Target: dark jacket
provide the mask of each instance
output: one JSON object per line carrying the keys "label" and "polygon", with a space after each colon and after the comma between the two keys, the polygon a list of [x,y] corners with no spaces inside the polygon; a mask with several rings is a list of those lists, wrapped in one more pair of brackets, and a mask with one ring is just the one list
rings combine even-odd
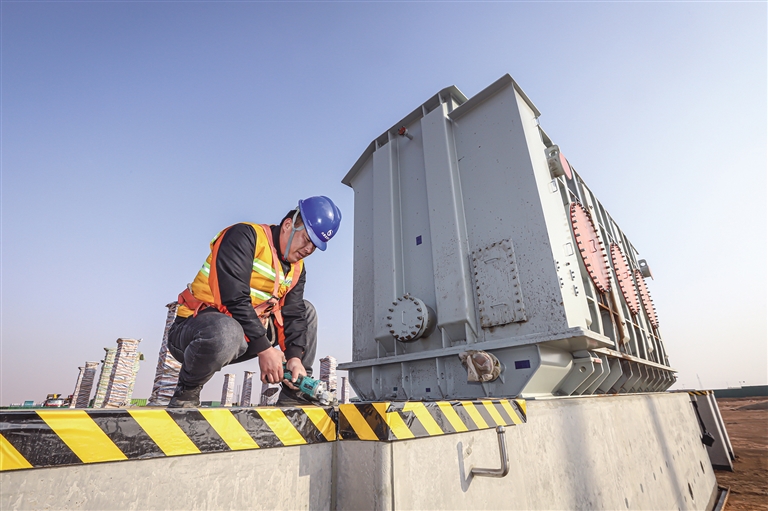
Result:
{"label": "dark jacket", "polygon": [[[222,305],[226,306],[231,315],[242,327],[248,342],[247,352],[232,363],[239,362],[253,358],[266,349],[270,348],[277,339],[271,339],[271,328],[269,334],[254,311],[250,296],[250,284],[257,233],[251,225],[240,223],[229,228],[223,236],[216,260],[216,268]],[[285,358],[302,357],[306,346],[306,309],[303,296],[306,277],[306,266],[305,264],[297,283],[287,294],[282,311],[284,321],[285,343]],[[283,261],[283,256],[280,252],[279,237],[280,226],[271,226],[271,232],[276,250],[285,274],[290,271],[290,264]]]}

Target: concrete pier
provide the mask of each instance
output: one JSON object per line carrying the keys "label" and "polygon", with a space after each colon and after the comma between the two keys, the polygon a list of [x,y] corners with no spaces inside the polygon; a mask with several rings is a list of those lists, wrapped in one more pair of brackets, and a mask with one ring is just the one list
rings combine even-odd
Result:
{"label": "concrete pier", "polygon": [[497,434],[493,429],[388,443],[379,442],[343,441],[338,443],[336,503],[341,510],[373,509],[380,510],[403,509],[521,509],[645,510],[650,509],[698,510],[712,509],[717,489],[717,482],[705,448],[701,441],[701,433],[688,394],[652,394],[586,397],[527,401],[528,423],[507,429],[505,434],[510,466],[510,473],[504,478],[467,477],[473,467],[496,468],[500,466]]}

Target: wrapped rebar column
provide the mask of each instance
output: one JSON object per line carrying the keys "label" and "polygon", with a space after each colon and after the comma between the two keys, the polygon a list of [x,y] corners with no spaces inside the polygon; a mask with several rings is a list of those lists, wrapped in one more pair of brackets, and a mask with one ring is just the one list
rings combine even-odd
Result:
{"label": "wrapped rebar column", "polygon": [[159,353],[152,393],[147,404],[150,406],[167,406],[173,394],[178,381],[179,373],[181,365],[171,354],[168,348],[168,332],[176,317],[176,313],[178,306],[178,302],[172,302],[166,305],[168,312],[163,336]]}
{"label": "wrapped rebar column", "polygon": [[320,359],[321,366],[320,369],[320,380],[325,382],[332,397],[336,397],[337,381],[336,371],[337,361],[335,357],[331,356],[327,356]]}
{"label": "wrapped rebar column", "polygon": [[99,362],[88,362],[87,360],[84,367],[79,367],[80,371],[70,405],[70,408],[87,408],[89,403],[90,397],[92,390],[96,369],[99,365]]}
{"label": "wrapped rebar column", "polygon": [[282,388],[282,384],[280,383],[272,384],[274,383],[262,383],[260,398],[259,402],[260,406],[275,406],[278,399]]}
{"label": "wrapped rebar column", "polygon": [[117,350],[116,348],[103,348],[106,353],[104,360],[101,361],[102,365],[96,393],[92,407],[95,408],[101,408],[103,404],[107,389],[109,385],[111,375]]}
{"label": "wrapped rebar column", "polygon": [[126,405],[130,404],[135,384],[136,379],[140,366],[140,362],[144,360],[144,356],[142,352],[138,352],[134,363],[131,382],[130,383],[126,398]]}
{"label": "wrapped rebar column", "polygon": [[350,386],[349,382],[348,377],[341,377],[340,396],[339,394],[338,403],[341,404],[350,404]]}
{"label": "wrapped rebar column", "polygon": [[235,374],[225,374],[225,378],[222,393],[221,402],[221,406],[227,407],[231,407],[233,399],[235,382]]}
{"label": "wrapped rebar column", "polygon": [[108,387],[106,393],[102,407],[105,408],[116,408],[128,405],[128,392],[134,380],[134,365],[138,356],[138,346],[141,340],[120,338],[116,341],[118,345]]}
{"label": "wrapped rebar column", "polygon": [[251,405],[252,384],[253,376],[254,372],[250,371],[244,371],[244,379],[240,402],[240,406],[245,407],[250,407]]}

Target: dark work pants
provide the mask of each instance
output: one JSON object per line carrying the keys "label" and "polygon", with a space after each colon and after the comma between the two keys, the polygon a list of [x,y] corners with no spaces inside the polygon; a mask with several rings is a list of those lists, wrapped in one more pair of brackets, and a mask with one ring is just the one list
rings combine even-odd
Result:
{"label": "dark work pants", "polygon": [[[234,319],[213,309],[206,309],[194,317],[173,323],[168,333],[169,351],[182,365],[178,380],[185,386],[200,386],[209,381],[222,367],[254,358],[258,355],[245,355],[248,347],[241,325]],[[309,301],[304,300],[306,307],[306,320],[307,326],[305,351],[300,360],[311,377],[317,346],[317,315],[314,307]],[[277,339],[271,339],[275,345]]]}

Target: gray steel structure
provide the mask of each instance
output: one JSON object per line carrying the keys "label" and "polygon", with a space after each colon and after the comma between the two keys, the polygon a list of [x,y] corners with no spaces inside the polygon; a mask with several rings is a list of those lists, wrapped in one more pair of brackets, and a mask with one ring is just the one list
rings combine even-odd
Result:
{"label": "gray steel structure", "polygon": [[[618,294],[616,267],[606,259],[607,281],[599,289],[579,252],[585,250],[571,223],[572,203],[580,204],[596,231],[592,252],[600,252],[614,242],[626,257],[628,269],[649,276],[649,270],[623,232],[564,158],[538,123],[539,111],[508,74],[468,100],[455,86],[443,89],[370,144],[342,181],[355,190],[353,360],[338,367],[349,372],[350,384],[363,400],[429,400],[510,396],[582,395],[666,390],[675,380],[649,299],[641,305]],[[470,383],[457,355],[468,349],[492,352],[502,364],[502,375],[493,382]],[[622,281],[622,286],[643,287],[642,277],[632,273]]]}

